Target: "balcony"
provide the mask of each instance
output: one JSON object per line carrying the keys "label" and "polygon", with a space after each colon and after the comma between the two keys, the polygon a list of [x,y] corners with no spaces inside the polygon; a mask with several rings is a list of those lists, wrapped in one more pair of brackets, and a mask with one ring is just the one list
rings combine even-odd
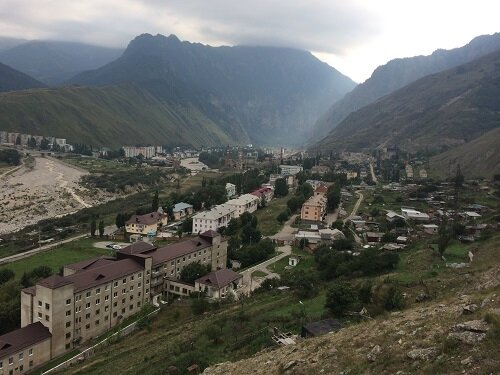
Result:
{"label": "balcony", "polygon": [[158,277],[162,275],[162,272],[160,271],[154,271],[153,273],[152,271],[152,276],[153,278]]}
{"label": "balcony", "polygon": [[161,279],[155,279],[151,281],[151,287],[153,287],[163,284],[163,278],[159,278]]}

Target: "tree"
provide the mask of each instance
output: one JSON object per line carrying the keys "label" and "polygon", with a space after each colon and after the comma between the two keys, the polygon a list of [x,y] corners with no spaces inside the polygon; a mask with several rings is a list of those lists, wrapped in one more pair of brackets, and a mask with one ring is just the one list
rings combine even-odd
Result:
{"label": "tree", "polygon": [[259,242],[261,240],[262,236],[261,232],[257,229],[253,227],[252,223],[248,223],[242,228],[240,237],[243,244],[255,244]]}
{"label": "tree", "polygon": [[394,309],[400,310],[404,308],[405,304],[404,298],[400,290],[394,285],[392,285],[387,291],[384,297],[384,308],[387,310],[396,310]]}
{"label": "tree", "polygon": [[104,222],[105,221],[101,220],[99,222],[99,229],[98,227],[99,233],[99,237],[103,237],[105,229]]}
{"label": "tree", "polygon": [[219,340],[220,331],[214,326],[213,325],[209,325],[205,330],[204,332],[205,336],[215,344],[217,344]]}
{"label": "tree", "polygon": [[154,194],[151,207],[151,211],[154,212],[158,211],[159,205],[159,193],[157,189]]}
{"label": "tree", "polygon": [[34,137],[30,137],[27,144],[29,148],[34,148],[32,149],[36,148],[37,144],[37,143]]}
{"label": "tree", "polygon": [[289,218],[289,214],[287,210],[283,210],[277,217],[277,221],[281,223],[279,224],[282,224],[288,220]]}
{"label": "tree", "polygon": [[353,289],[348,283],[342,282],[337,282],[330,288],[328,292],[325,306],[336,316],[341,316],[352,307],[357,300],[355,291]]}
{"label": "tree", "polygon": [[278,197],[283,197],[287,195],[288,193],[288,187],[285,179],[284,178],[280,178],[275,181],[275,196]]}
{"label": "tree", "polygon": [[181,239],[183,234],[183,232],[182,227],[179,227],[176,232],[177,235],[179,239]]}
{"label": "tree", "polygon": [[205,275],[211,271],[211,264],[204,265],[197,261],[187,265],[181,270],[180,277],[181,280],[187,283],[193,284],[196,279]]}
{"label": "tree", "polygon": [[441,256],[443,256],[451,238],[449,231],[447,222],[446,218],[444,218],[441,223],[438,230],[438,251]]}
{"label": "tree", "polygon": [[0,285],[5,283],[15,277],[15,273],[10,269],[6,268],[0,270]]}
{"label": "tree", "polygon": [[303,195],[304,199],[305,200],[307,200],[309,198],[314,194],[314,190],[312,186],[308,183],[302,183],[297,189],[296,195]]}
{"label": "tree", "polygon": [[42,150],[47,150],[49,149],[49,145],[50,145],[48,140],[45,138],[44,138],[41,140],[40,147]]}
{"label": "tree", "polygon": [[252,216],[249,212],[245,212],[243,213],[242,213],[239,219],[240,219],[241,225],[242,227],[252,222]]}
{"label": "tree", "polygon": [[97,224],[95,219],[92,219],[90,226],[90,233],[92,237],[95,237],[96,232],[97,228]]}
{"label": "tree", "polygon": [[189,219],[185,219],[182,224],[182,231],[185,233],[191,233],[192,230],[193,220],[192,218],[187,218]]}
{"label": "tree", "polygon": [[226,235],[231,236],[237,234],[240,228],[240,221],[238,218],[235,218],[231,219],[227,226],[226,231]]}
{"label": "tree", "polygon": [[341,200],[341,196],[340,187],[335,187],[331,186],[328,190],[327,195],[327,206],[329,211],[334,211],[339,205]]}
{"label": "tree", "polygon": [[125,227],[126,219],[126,215],[121,213],[118,213],[116,217],[115,222],[116,227],[120,229],[121,228]]}
{"label": "tree", "polygon": [[194,315],[200,315],[209,310],[210,308],[210,304],[206,299],[202,298],[198,299],[194,299],[192,302],[191,308]]}

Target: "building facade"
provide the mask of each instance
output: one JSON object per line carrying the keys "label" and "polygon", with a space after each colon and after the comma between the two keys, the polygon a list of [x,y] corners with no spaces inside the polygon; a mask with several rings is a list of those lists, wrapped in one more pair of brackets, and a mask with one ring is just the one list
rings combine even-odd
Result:
{"label": "building facade", "polygon": [[236,217],[236,210],[234,206],[227,204],[221,204],[214,207],[208,211],[201,212],[193,216],[193,222],[192,233],[199,233],[204,232],[209,230],[216,231],[220,228],[227,226],[232,218]]}
{"label": "building facade", "polygon": [[224,204],[234,207],[235,211],[234,217],[238,218],[245,212],[252,213],[256,211],[258,207],[259,203],[259,197],[251,194],[244,194],[239,197],[234,199],[229,200]]}
{"label": "building facade", "polygon": [[128,234],[137,234],[146,236],[149,235],[155,235],[160,228],[168,223],[168,216],[162,213],[158,212],[153,212],[148,214],[140,215],[133,215],[125,224],[125,229]]}
{"label": "building facade", "polygon": [[314,195],[308,199],[302,206],[301,211],[301,219],[307,221],[315,222],[319,222],[323,221],[326,213],[327,203],[327,199],[322,195]]}

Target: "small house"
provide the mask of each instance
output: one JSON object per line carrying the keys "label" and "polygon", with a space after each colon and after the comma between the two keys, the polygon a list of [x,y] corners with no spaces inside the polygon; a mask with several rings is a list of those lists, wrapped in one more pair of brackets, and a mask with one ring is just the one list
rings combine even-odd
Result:
{"label": "small house", "polygon": [[219,269],[221,270],[214,271],[202,277],[195,280],[195,291],[204,292],[208,298],[220,300],[225,298],[232,293],[242,285],[242,275],[230,269]]}
{"label": "small house", "polygon": [[438,233],[439,227],[435,224],[424,224],[423,227],[424,232],[431,235]]}

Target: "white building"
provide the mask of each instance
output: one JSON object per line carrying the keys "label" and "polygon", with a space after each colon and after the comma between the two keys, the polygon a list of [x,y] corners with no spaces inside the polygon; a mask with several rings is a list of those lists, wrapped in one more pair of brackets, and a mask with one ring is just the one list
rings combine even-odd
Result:
{"label": "white building", "polygon": [[193,216],[193,222],[192,233],[197,233],[204,232],[208,230],[216,231],[221,227],[227,226],[230,220],[235,217],[236,210],[237,209],[233,206],[226,203],[219,205],[215,206],[208,211],[201,212]]}
{"label": "white building", "polygon": [[292,165],[280,165],[281,174],[284,175],[295,175],[300,172],[303,171],[303,167],[302,166]]}
{"label": "white building", "polygon": [[225,185],[226,191],[226,195],[228,199],[236,195],[236,185],[235,185],[231,183],[226,183],[226,187]]}
{"label": "white building", "polygon": [[429,221],[430,218],[428,214],[424,213],[421,212],[411,208],[401,208],[401,211],[402,215],[405,219],[419,221]]}
{"label": "white building", "polygon": [[129,146],[123,146],[122,148],[123,148],[125,153],[125,157],[136,157],[140,155],[142,155],[146,158],[151,158],[155,156],[156,154],[156,147],[154,146],[137,147]]}
{"label": "white building", "polygon": [[226,204],[231,206],[235,208],[235,217],[239,217],[245,212],[253,213],[257,210],[259,202],[259,197],[251,194],[244,194],[238,198],[227,201]]}

